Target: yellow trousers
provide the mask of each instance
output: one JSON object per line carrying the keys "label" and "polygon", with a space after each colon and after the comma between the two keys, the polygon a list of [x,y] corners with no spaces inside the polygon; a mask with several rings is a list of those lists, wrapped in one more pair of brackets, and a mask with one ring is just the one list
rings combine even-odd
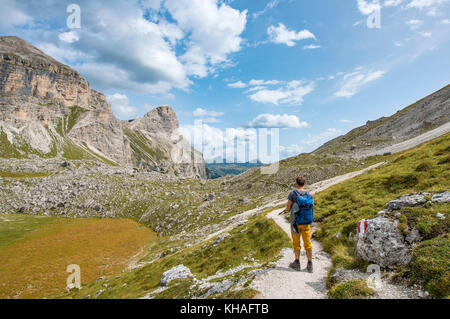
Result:
{"label": "yellow trousers", "polygon": [[302,237],[303,241],[304,248],[306,251],[311,250],[312,250],[312,246],[310,238],[311,234],[311,229],[310,225],[298,225],[298,228],[299,234],[295,234],[291,231],[292,238],[293,242],[293,246],[294,250],[301,250],[300,236]]}

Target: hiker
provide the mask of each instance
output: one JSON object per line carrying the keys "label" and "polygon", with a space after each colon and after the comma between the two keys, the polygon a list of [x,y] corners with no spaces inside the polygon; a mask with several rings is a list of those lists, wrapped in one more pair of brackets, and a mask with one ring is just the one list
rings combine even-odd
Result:
{"label": "hiker", "polygon": [[314,202],[312,196],[304,189],[305,179],[301,176],[296,177],[296,183],[297,189],[293,190],[289,195],[286,209],[281,214],[290,212],[291,233],[293,242],[293,246],[295,257],[294,262],[290,263],[289,267],[300,272],[300,251],[301,249],[300,236],[302,237],[305,251],[308,260],[307,265],[307,271],[311,273],[313,272],[312,256],[312,248],[310,236],[311,236],[311,224],[313,220],[313,204]]}

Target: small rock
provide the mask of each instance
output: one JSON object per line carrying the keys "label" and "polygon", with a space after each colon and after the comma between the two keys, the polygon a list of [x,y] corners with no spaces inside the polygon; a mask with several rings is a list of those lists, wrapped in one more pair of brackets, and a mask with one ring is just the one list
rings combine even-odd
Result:
{"label": "small rock", "polygon": [[239,204],[246,203],[250,202],[249,201],[249,199],[245,197],[244,198],[240,198],[238,201]]}
{"label": "small rock", "polygon": [[214,199],[214,194],[211,193],[207,195],[206,200],[207,201],[215,200]]}
{"label": "small rock", "polygon": [[415,242],[420,242],[422,239],[419,232],[416,228],[413,228],[405,238],[406,241],[410,244],[417,243]]}
{"label": "small rock", "polygon": [[445,217],[442,213],[438,213],[437,212],[436,217],[441,219],[442,220],[446,219],[445,218]]}
{"label": "small rock", "polygon": [[214,242],[215,246],[216,245],[222,242],[227,238],[231,235],[230,234],[226,232],[226,233],[221,234],[218,236],[216,238]]}

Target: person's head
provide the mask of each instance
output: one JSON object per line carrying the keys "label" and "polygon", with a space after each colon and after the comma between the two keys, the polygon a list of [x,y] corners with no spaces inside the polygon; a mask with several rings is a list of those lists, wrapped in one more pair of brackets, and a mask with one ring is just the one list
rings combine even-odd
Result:
{"label": "person's head", "polygon": [[303,176],[299,176],[297,177],[296,178],[296,183],[298,187],[304,187],[305,183],[305,178],[304,180]]}

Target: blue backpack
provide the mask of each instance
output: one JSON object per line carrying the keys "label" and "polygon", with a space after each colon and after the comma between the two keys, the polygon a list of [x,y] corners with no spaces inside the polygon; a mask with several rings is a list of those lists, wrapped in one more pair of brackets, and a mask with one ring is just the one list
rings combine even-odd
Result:
{"label": "blue backpack", "polygon": [[314,200],[310,193],[306,191],[302,191],[294,190],[294,191],[296,195],[296,202],[299,208],[299,209],[296,213],[296,224],[299,225],[308,225],[312,223],[314,219],[313,214]]}

